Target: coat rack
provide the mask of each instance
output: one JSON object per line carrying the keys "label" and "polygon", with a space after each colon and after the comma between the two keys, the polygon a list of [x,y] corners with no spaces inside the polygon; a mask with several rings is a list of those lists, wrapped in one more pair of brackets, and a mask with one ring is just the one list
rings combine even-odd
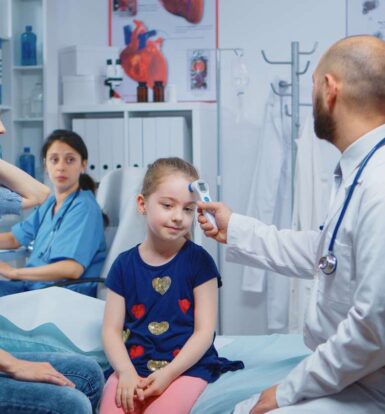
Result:
{"label": "coat rack", "polygon": [[[280,90],[276,90],[273,84],[269,84],[275,94],[281,97],[291,97],[291,112],[290,114],[286,105],[285,108],[285,112],[287,116],[291,117],[291,169],[292,173],[291,177],[292,183],[292,195],[294,190],[294,175],[296,156],[296,151],[295,140],[299,137],[300,119],[300,106],[313,106],[309,103],[300,103],[300,76],[306,73],[310,65],[310,60],[307,61],[305,67],[301,72],[300,67],[300,55],[310,55],[314,53],[318,45],[317,41],[311,50],[306,52],[300,51],[299,42],[295,41],[291,43],[291,61],[273,61],[267,58],[267,57],[263,49],[261,51],[263,58],[267,63],[275,65],[291,65],[291,83],[287,83],[283,81],[279,82]],[[286,87],[292,88],[290,93],[285,91]]]}

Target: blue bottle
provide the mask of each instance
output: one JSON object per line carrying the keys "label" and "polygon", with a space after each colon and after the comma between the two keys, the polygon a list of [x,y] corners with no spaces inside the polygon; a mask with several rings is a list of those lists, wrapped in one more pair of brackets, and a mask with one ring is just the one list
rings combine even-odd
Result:
{"label": "blue bottle", "polygon": [[36,34],[32,32],[32,26],[28,25],[25,32],[21,34],[21,65],[26,66],[37,65],[36,50],[36,41],[37,39]]}
{"label": "blue bottle", "polygon": [[34,155],[30,152],[30,148],[28,147],[24,147],[24,152],[20,155],[19,160],[19,165],[21,169],[33,177],[35,177],[35,159]]}

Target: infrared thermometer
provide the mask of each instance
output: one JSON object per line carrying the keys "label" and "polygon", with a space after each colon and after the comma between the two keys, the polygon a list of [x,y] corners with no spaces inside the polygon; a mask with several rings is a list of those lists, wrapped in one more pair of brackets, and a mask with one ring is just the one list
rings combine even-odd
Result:
{"label": "infrared thermometer", "polygon": [[[197,199],[203,202],[210,202],[212,201],[209,193],[209,190],[208,185],[204,180],[200,179],[189,184],[189,191],[193,193],[195,193]],[[215,228],[217,228],[215,217],[209,211],[205,210],[204,209],[203,214],[207,219],[214,227]]]}

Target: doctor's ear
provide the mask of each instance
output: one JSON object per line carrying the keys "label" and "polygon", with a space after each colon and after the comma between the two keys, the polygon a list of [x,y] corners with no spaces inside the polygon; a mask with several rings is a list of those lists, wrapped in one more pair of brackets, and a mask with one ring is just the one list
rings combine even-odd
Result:
{"label": "doctor's ear", "polygon": [[339,84],[335,77],[332,75],[328,73],[326,73],[324,79],[326,104],[329,110],[331,110],[334,108],[340,88],[339,89]]}
{"label": "doctor's ear", "polygon": [[140,193],[137,197],[136,202],[137,200],[137,209],[139,213],[143,215],[146,214],[145,201],[144,196],[141,194]]}

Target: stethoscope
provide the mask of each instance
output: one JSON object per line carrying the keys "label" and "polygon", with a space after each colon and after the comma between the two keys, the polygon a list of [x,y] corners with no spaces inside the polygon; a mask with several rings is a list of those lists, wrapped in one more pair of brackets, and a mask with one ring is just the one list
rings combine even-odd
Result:
{"label": "stethoscope", "polygon": [[[79,194],[81,190],[78,188],[65,208],[61,215],[56,221],[50,233],[50,237],[45,249],[38,254],[38,258],[41,259],[46,258],[44,259],[48,260],[52,244],[54,239],[57,232],[60,228],[66,214]],[[52,208],[55,203],[54,200],[53,204],[48,207],[44,213],[42,219],[39,224],[36,234],[35,239],[37,238],[40,229],[45,219],[48,212],[52,210]],[[33,245],[29,247],[31,251],[33,249]]]}
{"label": "stethoscope", "polygon": [[343,219],[353,194],[354,190],[363,171],[367,164],[370,159],[379,148],[385,145],[385,138],[384,138],[376,144],[366,156],[363,160],[359,167],[344,203],[341,212],[339,216],[330,241],[328,249],[328,253],[320,258],[319,263],[319,267],[325,275],[330,275],[336,271],[338,263],[337,259],[333,252],[334,246],[338,231]]}

